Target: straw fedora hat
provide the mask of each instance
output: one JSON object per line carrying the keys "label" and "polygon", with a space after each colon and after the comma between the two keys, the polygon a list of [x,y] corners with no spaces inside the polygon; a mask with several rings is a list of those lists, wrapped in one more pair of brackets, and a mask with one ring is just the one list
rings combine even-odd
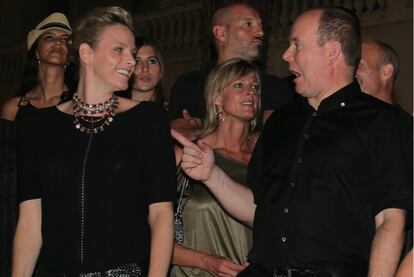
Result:
{"label": "straw fedora hat", "polygon": [[52,13],[36,26],[36,28],[29,32],[27,36],[27,49],[30,50],[32,46],[35,42],[41,35],[47,31],[52,29],[56,29],[64,31],[66,34],[71,35],[72,31],[67,18],[64,14],[60,13]]}

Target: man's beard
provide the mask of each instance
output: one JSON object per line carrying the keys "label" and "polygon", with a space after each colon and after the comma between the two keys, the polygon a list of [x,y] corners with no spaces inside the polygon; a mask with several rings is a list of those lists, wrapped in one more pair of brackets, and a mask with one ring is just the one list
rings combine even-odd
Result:
{"label": "man's beard", "polygon": [[249,49],[247,53],[249,58],[246,57],[247,60],[251,61],[255,61],[259,60],[262,56],[262,47],[261,45],[257,45],[256,49]]}

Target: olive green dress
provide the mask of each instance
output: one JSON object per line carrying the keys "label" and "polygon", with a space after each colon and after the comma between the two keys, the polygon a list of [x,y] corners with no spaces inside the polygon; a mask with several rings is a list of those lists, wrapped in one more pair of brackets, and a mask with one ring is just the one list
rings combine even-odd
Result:
{"label": "olive green dress", "polygon": [[[190,180],[187,191],[183,197],[183,203],[184,241],[183,246],[200,251],[229,258],[235,262],[240,264],[245,261],[252,242],[252,230],[234,219],[226,212],[222,208],[215,198],[202,183]],[[241,184],[246,185],[247,165],[225,156],[217,151],[214,151],[216,164],[234,180]],[[172,276],[182,277],[183,276],[213,276],[207,272],[196,268],[174,266]]]}

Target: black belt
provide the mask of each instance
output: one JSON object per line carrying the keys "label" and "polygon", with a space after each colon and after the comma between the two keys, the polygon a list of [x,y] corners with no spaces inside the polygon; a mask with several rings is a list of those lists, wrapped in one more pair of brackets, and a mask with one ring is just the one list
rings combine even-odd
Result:
{"label": "black belt", "polygon": [[[256,276],[279,277],[367,277],[367,265],[363,264],[355,263],[345,263],[343,264],[334,264],[315,269],[297,268],[290,267],[282,268],[270,268],[257,264],[251,264],[250,266],[254,272],[262,273]],[[242,276],[249,276],[247,275],[239,274]]]}
{"label": "black belt", "polygon": [[269,268],[258,264],[252,263],[243,271],[238,276],[245,277],[257,276],[264,277],[315,277],[315,273],[312,269],[295,268],[290,267],[282,268]]}
{"label": "black belt", "polygon": [[292,268],[286,267],[288,268],[276,268],[272,270],[273,276],[274,277],[311,277],[315,276],[315,272],[314,271],[310,269],[306,269]]}

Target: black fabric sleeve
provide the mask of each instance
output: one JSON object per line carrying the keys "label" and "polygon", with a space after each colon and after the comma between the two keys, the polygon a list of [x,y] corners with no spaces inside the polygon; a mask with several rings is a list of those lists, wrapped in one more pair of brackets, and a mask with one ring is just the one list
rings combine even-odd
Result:
{"label": "black fabric sleeve", "polygon": [[248,165],[247,182],[249,186],[253,193],[254,199],[254,204],[258,204],[259,201],[260,189],[263,184],[263,168],[264,164],[263,157],[263,136],[261,135],[257,141],[255,147]]}
{"label": "black fabric sleeve", "polygon": [[292,87],[288,85],[288,81],[273,75],[269,75],[264,73],[262,76],[262,93],[261,97],[262,101],[262,110],[277,110],[281,107],[293,101],[295,98],[296,93]]}
{"label": "black fabric sleeve", "polygon": [[412,210],[413,201],[412,197],[413,189],[413,163],[412,159],[413,147],[413,138],[408,129],[406,122],[396,113],[382,119],[380,115],[377,122],[381,122],[381,126],[378,126],[379,131],[376,135],[378,136],[379,144],[375,144],[374,154],[372,159],[373,163],[374,182],[378,187],[377,193],[381,192],[381,196],[377,201],[374,208],[374,214],[378,214],[381,210],[389,208],[399,208],[407,210]]}
{"label": "black fabric sleeve", "polygon": [[182,116],[182,110],[187,107],[186,106],[186,95],[190,90],[187,85],[186,79],[182,77],[184,76],[179,76],[173,85],[171,90],[170,93],[169,108],[168,110],[170,115],[170,119],[172,120],[183,117]]}
{"label": "black fabric sleeve", "polygon": [[37,123],[42,122],[38,117],[41,112],[33,113],[33,117],[21,120],[16,123],[16,143],[17,185],[17,197],[18,203],[28,200],[33,199],[41,198],[41,189],[38,176],[37,175],[36,150],[35,152],[36,147],[39,143],[39,137],[42,133],[37,127],[41,126]]}
{"label": "black fabric sleeve", "polygon": [[209,70],[203,70],[201,71],[196,71],[184,74],[178,77],[172,88],[170,92],[170,98],[169,109],[170,119],[173,120],[178,118],[182,118],[183,109],[187,109],[191,116],[199,118],[204,120],[205,112],[204,87]]}
{"label": "black fabric sleeve", "polygon": [[144,171],[146,175],[148,196],[148,204],[158,202],[175,201],[176,197],[176,169],[172,138],[171,138],[167,112],[160,106],[152,103],[151,103],[149,108],[150,112],[147,114],[151,119],[148,126],[146,150],[146,162]]}

